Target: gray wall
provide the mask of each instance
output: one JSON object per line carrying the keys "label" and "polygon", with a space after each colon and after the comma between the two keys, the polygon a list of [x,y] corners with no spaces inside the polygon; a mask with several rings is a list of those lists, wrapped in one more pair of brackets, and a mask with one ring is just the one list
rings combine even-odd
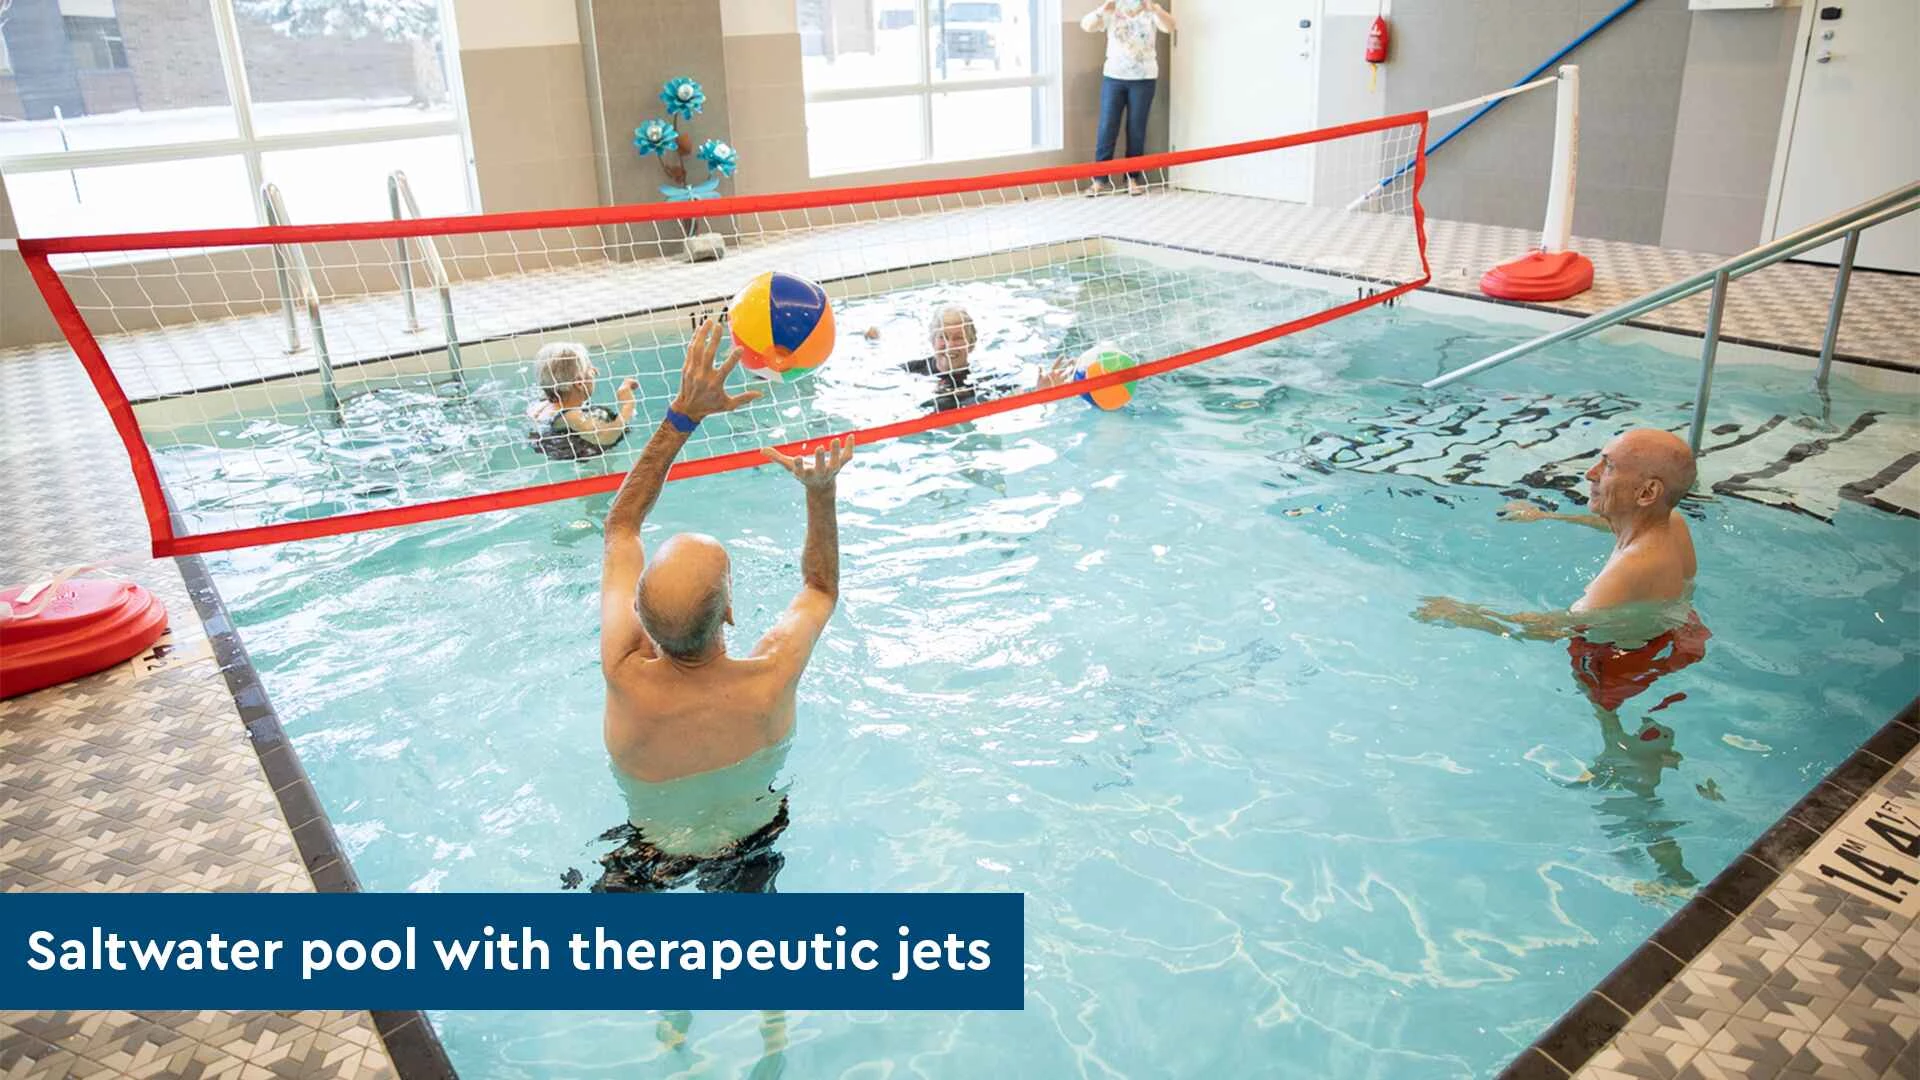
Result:
{"label": "gray wall", "polygon": [[[1645,0],[1563,60],[1581,67],[1581,131],[1574,231],[1579,235],[1719,253],[1736,253],[1757,243],[1801,9],[1688,12],[1685,0]],[[1387,112],[1407,111],[1467,99],[1513,82],[1617,6],[1616,0],[1396,0],[1392,6],[1394,41],[1392,60],[1382,71]],[[1432,217],[1537,229],[1543,220],[1551,154],[1553,94],[1541,90],[1506,102],[1431,158],[1423,201]],[[1322,75],[1322,122],[1351,120],[1351,78],[1343,91]],[[1351,26],[1371,20],[1328,19],[1328,57],[1350,48]],[[1430,138],[1440,139],[1460,118],[1437,120]]]}
{"label": "gray wall", "polygon": [[[1581,140],[1574,230],[1581,235],[1648,243],[1659,243],[1691,22],[1684,0],[1645,0],[1567,58],[1581,67]],[[1397,0],[1393,5],[1393,54],[1388,68],[1387,111],[1393,113],[1467,99],[1512,83],[1618,5],[1613,0]],[[1551,159],[1554,95],[1544,90],[1507,101],[1431,159],[1423,198],[1429,215],[1440,218],[1536,229],[1542,224]],[[1452,116],[1436,123],[1430,137],[1436,140],[1458,121]]]}
{"label": "gray wall", "polygon": [[1660,242],[1666,247],[1729,254],[1738,253],[1760,243],[1766,196],[1787,89],[1800,13],[1798,8],[1758,11],[1706,11],[1695,13],[1687,53]]}

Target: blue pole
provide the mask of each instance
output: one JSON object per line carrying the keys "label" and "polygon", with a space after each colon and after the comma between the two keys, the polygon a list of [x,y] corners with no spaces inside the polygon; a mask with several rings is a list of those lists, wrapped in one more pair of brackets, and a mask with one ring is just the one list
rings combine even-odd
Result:
{"label": "blue pole", "polygon": [[[1528,73],[1513,83],[1509,89],[1523,85],[1536,79],[1544,72],[1636,5],[1641,0],[1625,0],[1619,6]],[[1502,98],[1486,104],[1426,149],[1426,153],[1429,157],[1462,132],[1506,100]],[[1380,189],[1388,187],[1415,167],[1417,159],[1410,159],[1393,174],[1379,182]]]}

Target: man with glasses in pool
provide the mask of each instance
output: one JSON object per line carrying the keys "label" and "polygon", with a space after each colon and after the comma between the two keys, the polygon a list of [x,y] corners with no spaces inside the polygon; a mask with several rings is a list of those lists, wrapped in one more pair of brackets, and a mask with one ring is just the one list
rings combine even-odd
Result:
{"label": "man with glasses in pool", "polygon": [[688,348],[678,393],[619,490],[606,518],[601,603],[601,657],[606,690],[603,739],[628,806],[629,824],[604,838],[625,841],[601,862],[607,871],[594,891],[662,891],[692,880],[701,890],[771,892],[783,859],[771,847],[788,822],[785,796],[771,787],[784,760],[794,724],[796,688],[837,601],[839,577],[835,479],[853,453],[852,439],[834,441],[807,459],[763,451],[798,479],[806,490],[807,530],[801,560],[802,588],[779,620],[746,657],[729,656],[725,635],[732,618],[729,554],[711,536],[683,533],[668,538],[648,561],[640,537],[642,522],[658,500],[672,461],[701,421],[758,399],[758,391],[730,394],[724,384],[741,359],[738,350],[717,368],[718,325],[710,319],[697,330]]}
{"label": "man with glasses in pool", "polygon": [[1697,882],[1684,866],[1671,830],[1680,823],[1658,819],[1655,792],[1664,769],[1678,765],[1671,728],[1654,721],[1652,715],[1685,698],[1684,692],[1671,694],[1652,707],[1631,734],[1621,722],[1617,710],[1660,678],[1703,659],[1710,634],[1691,606],[1697,563],[1690,533],[1677,507],[1696,481],[1697,469],[1690,447],[1673,433],[1657,429],[1632,429],[1610,440],[1588,472],[1590,514],[1553,514],[1525,502],[1509,503],[1500,513],[1505,521],[1561,520],[1612,532],[1616,543],[1606,565],[1565,613],[1505,613],[1443,597],[1427,597],[1414,616],[1424,621],[1532,640],[1568,639],[1574,677],[1592,701],[1603,735],[1603,750],[1576,784],[1627,794],[1608,798],[1601,809],[1622,819],[1622,830],[1644,842],[1666,885],[1686,889]]}

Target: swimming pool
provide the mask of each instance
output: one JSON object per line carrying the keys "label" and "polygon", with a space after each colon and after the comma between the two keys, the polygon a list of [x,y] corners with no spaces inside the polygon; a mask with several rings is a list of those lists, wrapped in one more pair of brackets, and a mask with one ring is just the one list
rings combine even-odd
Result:
{"label": "swimming pool", "polygon": [[[1689,506],[1703,570],[1696,604],[1714,633],[1706,658],[1621,709],[1631,728],[1666,693],[1688,698],[1658,714],[1680,757],[1648,784],[1597,790],[1572,783],[1603,745],[1600,722],[1571,679],[1566,648],[1425,626],[1408,614],[1429,593],[1534,609],[1565,605],[1606,556],[1606,537],[1570,526],[1498,522],[1507,491],[1561,489],[1609,433],[1635,424],[1684,425],[1692,367],[1650,346],[1584,343],[1435,395],[1408,384],[1527,336],[1519,326],[1402,308],[1378,309],[1143,384],[1130,411],[1105,415],[1071,401],[863,448],[841,483],[843,600],[802,688],[780,890],[1018,890],[1027,894],[1027,1009],[1007,1014],[793,1013],[784,1064],[792,1076],[1488,1076],[1665,920],[1686,877],[1704,882],[1916,691],[1911,658],[1920,648],[1919,524],[1841,499],[1799,499],[1759,468],[1712,465],[1820,431],[1797,422],[1806,372],[1766,366],[1722,368],[1714,393],[1715,446],[1702,468],[1736,492]],[[397,530],[230,553],[208,559],[246,644],[368,889],[547,890],[593,862],[624,810],[600,746],[595,604],[603,497]],[[700,1015],[684,1050],[660,1049],[651,1014],[434,1014],[453,1061],[464,1077],[745,1075],[762,1055],[752,1014]],[[736,644],[762,632],[796,588],[802,500],[784,475],[757,470],[668,485],[647,537],[691,528],[719,535],[735,552]],[[990,347],[1036,357],[1073,330],[1031,281],[965,285]],[[1912,442],[1916,407],[1835,379],[1835,423],[1876,412],[1866,431]],[[871,394],[913,391],[840,356],[821,374],[820,408],[852,411]],[[1185,269],[1221,291],[1272,289],[1245,271]],[[1199,343],[1225,336],[1211,315],[1169,330]],[[899,310],[920,310],[954,286],[895,297]]]}

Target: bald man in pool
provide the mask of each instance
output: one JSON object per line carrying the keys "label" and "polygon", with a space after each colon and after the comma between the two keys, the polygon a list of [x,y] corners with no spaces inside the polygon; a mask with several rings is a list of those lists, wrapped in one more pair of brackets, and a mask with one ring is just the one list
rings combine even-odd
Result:
{"label": "bald man in pool", "polygon": [[1689,529],[1676,508],[1696,480],[1696,464],[1688,445],[1673,433],[1656,429],[1632,429],[1610,440],[1585,476],[1590,485],[1589,515],[1550,514],[1524,502],[1510,504],[1501,512],[1506,521],[1564,520],[1612,532],[1615,542],[1608,562],[1566,612],[1506,614],[1444,597],[1427,597],[1414,615],[1423,621],[1536,640],[1569,639],[1575,676],[1599,707],[1611,712],[1667,674],[1702,658],[1709,633],[1690,608],[1697,563]]}
{"label": "bald man in pool", "polygon": [[1643,847],[1659,879],[1636,884],[1635,893],[1649,898],[1684,893],[1698,883],[1686,867],[1675,831],[1683,825],[1656,795],[1664,771],[1678,766],[1673,730],[1652,716],[1685,698],[1685,693],[1669,693],[1631,727],[1622,723],[1617,710],[1660,678],[1704,658],[1709,632],[1691,608],[1697,564],[1689,530],[1676,509],[1697,478],[1695,461],[1687,443],[1665,430],[1634,428],[1610,440],[1588,472],[1590,515],[1548,513],[1526,502],[1510,503],[1501,513],[1507,521],[1563,520],[1612,532],[1616,543],[1607,563],[1566,612],[1507,614],[1441,597],[1428,597],[1414,616],[1425,621],[1535,640],[1567,639],[1574,678],[1591,701],[1602,738],[1602,749],[1575,784],[1605,793],[1595,808],[1608,817],[1607,833],[1630,838]]}
{"label": "bald man in pool", "polygon": [[699,328],[689,346],[678,393],[615,497],[607,516],[601,597],[601,655],[605,684],[604,741],[629,802],[629,819],[640,832],[619,855],[624,888],[668,888],[694,874],[703,888],[767,890],[778,862],[756,864],[786,822],[784,800],[767,789],[794,725],[796,688],[837,601],[839,580],[835,477],[853,454],[852,439],[833,442],[808,459],[763,452],[794,475],[806,490],[807,526],[801,561],[802,587],[787,609],[748,655],[729,656],[725,628],[733,623],[729,553],[713,536],[683,533],[668,538],[648,561],[640,537],[642,523],[657,501],[672,461],[704,418],[736,409],[761,396],[756,390],[730,395],[724,383],[741,359],[737,351],[720,367],[713,362],[721,331],[711,320]]}

